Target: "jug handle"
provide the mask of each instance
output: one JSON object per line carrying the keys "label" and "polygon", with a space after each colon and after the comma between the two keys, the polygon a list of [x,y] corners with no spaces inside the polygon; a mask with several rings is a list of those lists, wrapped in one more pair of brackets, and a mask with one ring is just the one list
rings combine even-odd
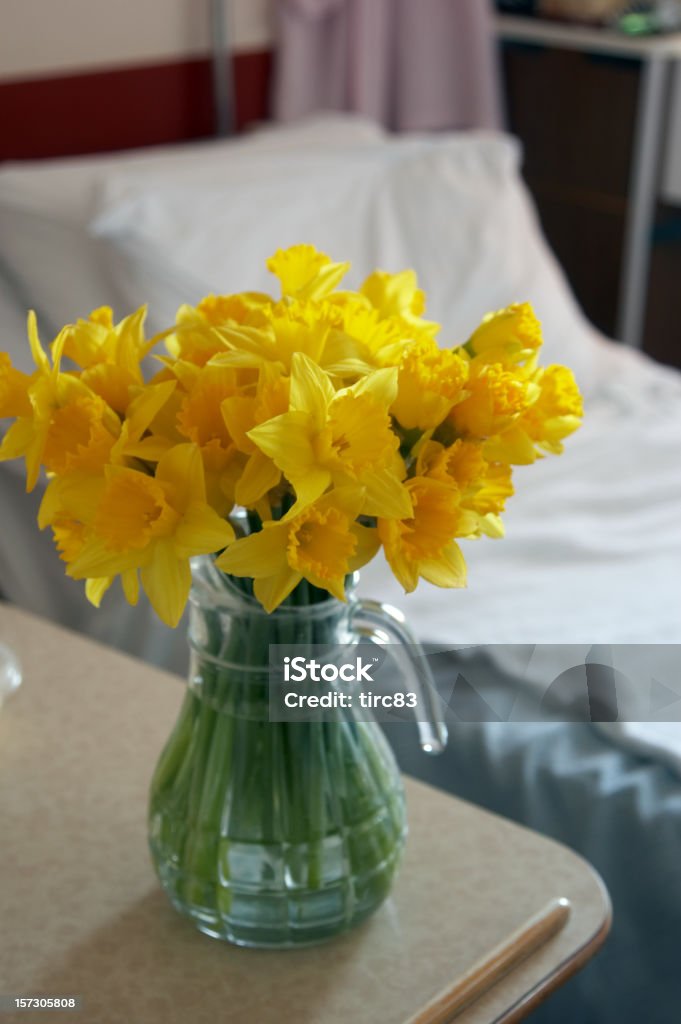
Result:
{"label": "jug handle", "polygon": [[[419,707],[423,710],[417,721],[420,745],[425,752],[433,755],[442,753],[447,743],[447,728],[440,710],[441,706],[432,673],[420,644],[406,623],[404,615],[396,608],[373,600],[357,599],[353,604],[350,617],[351,627],[362,637],[389,648],[395,642],[399,643],[402,654],[399,666],[405,673],[410,686],[417,695]],[[391,650],[390,657],[397,658]]]}

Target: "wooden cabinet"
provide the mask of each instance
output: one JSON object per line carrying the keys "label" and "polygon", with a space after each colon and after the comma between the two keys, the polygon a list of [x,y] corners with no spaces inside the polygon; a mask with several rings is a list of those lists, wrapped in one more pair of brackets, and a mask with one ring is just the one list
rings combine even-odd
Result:
{"label": "wooden cabinet", "polygon": [[511,131],[521,139],[524,147],[524,174],[537,204],[545,232],[590,319],[609,336],[615,335],[618,292],[626,217],[628,184],[639,69],[637,61],[613,57],[594,57],[584,53],[507,43],[503,52],[508,123]]}
{"label": "wooden cabinet", "polygon": [[[597,52],[598,31],[593,30],[583,39],[560,26],[549,26],[547,40],[502,38],[502,57],[508,127],[521,141],[524,148],[524,175],[535,200],[547,239],[564,267],[577,298],[592,322],[610,337],[617,337],[622,327],[622,298],[627,289],[627,253],[631,254],[632,164],[643,141],[639,116],[645,63],[652,51],[635,52]],[[654,218],[639,237],[642,260],[641,271],[632,286],[641,292],[643,304],[641,339],[644,348],[659,359],[681,365],[681,330],[677,326],[677,293],[681,277],[681,210],[654,205]],[[651,204],[654,200],[656,180],[650,180]],[[515,24],[532,19],[498,19]],[[535,22],[530,31],[542,36]],[[562,31],[566,34],[568,45],[562,46]]]}

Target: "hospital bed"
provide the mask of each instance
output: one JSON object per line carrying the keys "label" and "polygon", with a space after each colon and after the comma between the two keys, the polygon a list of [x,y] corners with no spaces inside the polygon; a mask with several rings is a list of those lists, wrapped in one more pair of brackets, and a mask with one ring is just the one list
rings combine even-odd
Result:
{"label": "hospital bed", "polygon": [[[484,313],[517,300],[531,300],[545,328],[545,361],[571,364],[585,395],[585,423],[562,457],[516,473],[517,494],[508,504],[506,540],[472,542],[465,547],[470,581],[467,591],[439,591],[424,584],[407,598],[379,560],[363,572],[363,593],[402,607],[419,636],[437,646],[532,644],[676,644],[681,620],[681,375],[601,337],[586,321],[544,240],[520,173],[521,154],[514,139],[489,133],[390,137],[359,117],[334,116],[257,132],[247,138],[101,157],[5,165],[0,171],[0,344],[26,369],[24,309],[36,308],[45,341],[62,325],[107,302],[119,317],[148,301],[151,329],[167,326],[181,302],[195,302],[206,293],[271,288],[263,262],[276,248],[304,240],[352,263],[351,286],[376,266],[392,271],[414,266],[429,297],[428,315],[442,324],[441,342],[448,345],[463,342]],[[438,761],[415,757],[400,725],[388,729],[405,769],[546,831],[582,850],[600,868],[615,898],[615,928],[608,952],[546,1008],[546,1020],[669,1022],[681,1005],[681,983],[674,967],[681,908],[681,781],[656,755],[645,758],[586,726],[545,720],[531,722],[452,722],[449,751]],[[183,630],[172,633],[154,620],[146,604],[131,610],[112,592],[98,612],[86,604],[80,585],[66,579],[48,538],[34,524],[39,492],[27,498],[18,466],[1,464],[0,590],[9,600],[180,672],[185,665]],[[496,664],[495,686],[518,685]],[[440,681],[455,669],[446,659],[439,664]]]}

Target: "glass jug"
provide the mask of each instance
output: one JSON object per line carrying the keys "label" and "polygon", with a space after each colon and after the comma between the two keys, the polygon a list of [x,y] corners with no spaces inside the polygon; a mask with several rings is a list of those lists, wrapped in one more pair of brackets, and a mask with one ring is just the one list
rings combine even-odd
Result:
{"label": "glass jug", "polygon": [[395,759],[379,725],[364,711],[339,709],[332,720],[274,722],[269,717],[269,644],[292,644],[303,652],[310,645],[348,645],[366,638],[389,646],[426,711],[419,725],[421,744],[431,754],[443,750],[447,732],[435,712],[436,697],[427,664],[398,611],[356,598],[351,581],[346,604],[303,584],[271,615],[244,588],[244,582],[221,574],[208,557],[194,563],[189,638],[191,653],[189,685],[176,725],[162,753],[152,780],[149,810],[149,842],[156,872],[173,905],[207,934],[246,946],[280,948],[317,943],[366,919],[386,898],[398,867],[407,832],[404,793]]}

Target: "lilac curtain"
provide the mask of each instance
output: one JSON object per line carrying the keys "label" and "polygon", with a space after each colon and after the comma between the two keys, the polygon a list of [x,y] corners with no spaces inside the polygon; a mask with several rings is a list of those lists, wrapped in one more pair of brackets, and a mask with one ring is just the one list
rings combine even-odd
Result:
{"label": "lilac curtain", "polygon": [[497,128],[501,126],[499,76],[489,0],[276,0],[279,39],[274,94],[274,113],[277,120],[291,120],[319,110],[348,110],[361,112],[395,130],[432,130],[468,128]]}

